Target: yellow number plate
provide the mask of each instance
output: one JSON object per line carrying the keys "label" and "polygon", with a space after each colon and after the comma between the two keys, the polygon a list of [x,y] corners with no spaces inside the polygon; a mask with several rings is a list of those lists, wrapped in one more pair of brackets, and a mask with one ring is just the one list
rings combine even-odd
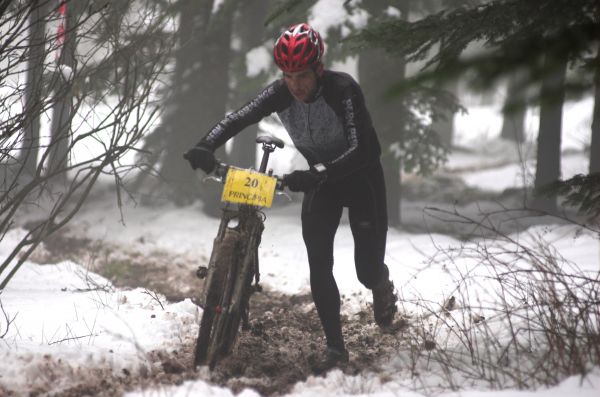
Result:
{"label": "yellow number plate", "polygon": [[223,201],[266,207],[271,207],[277,180],[275,178],[255,171],[230,167],[228,171],[222,196]]}

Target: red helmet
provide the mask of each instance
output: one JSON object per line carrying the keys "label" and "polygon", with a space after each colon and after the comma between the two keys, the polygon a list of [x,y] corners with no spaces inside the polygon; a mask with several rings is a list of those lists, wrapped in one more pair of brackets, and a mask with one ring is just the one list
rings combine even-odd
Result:
{"label": "red helmet", "polygon": [[324,50],[323,42],[318,32],[304,22],[290,27],[280,35],[275,44],[273,52],[275,62],[280,69],[285,72],[297,72],[318,64],[321,60]]}

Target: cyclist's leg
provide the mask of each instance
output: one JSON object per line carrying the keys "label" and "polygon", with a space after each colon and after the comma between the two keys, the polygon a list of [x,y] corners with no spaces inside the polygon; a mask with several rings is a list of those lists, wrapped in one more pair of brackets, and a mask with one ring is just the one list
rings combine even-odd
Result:
{"label": "cyclist's leg", "polygon": [[311,290],[314,302],[321,321],[328,345],[343,350],[344,346],[340,317],[340,295],[333,274],[333,246],[334,238],[342,213],[342,206],[338,199],[334,189],[323,185],[319,190],[307,193],[304,198],[302,212],[302,228],[309,261]]}
{"label": "cyclist's leg", "polygon": [[379,164],[363,171],[362,176],[357,176],[352,187],[353,194],[348,195],[352,198],[349,203],[349,211],[350,223],[355,243],[355,263],[358,277],[362,284],[373,291],[373,308],[375,321],[380,327],[387,328],[393,324],[394,315],[397,311],[397,297],[394,291],[394,287],[389,277],[389,270],[384,263],[387,229],[387,218],[385,197],[385,186],[381,167]]}
{"label": "cyclist's leg", "polygon": [[389,272],[384,262],[388,224],[387,215],[385,187],[381,166],[378,164],[371,167],[355,178],[352,188],[348,191],[350,199],[347,203],[349,208],[349,220],[355,244],[355,263],[358,279],[365,287],[372,289],[382,282],[387,280]]}

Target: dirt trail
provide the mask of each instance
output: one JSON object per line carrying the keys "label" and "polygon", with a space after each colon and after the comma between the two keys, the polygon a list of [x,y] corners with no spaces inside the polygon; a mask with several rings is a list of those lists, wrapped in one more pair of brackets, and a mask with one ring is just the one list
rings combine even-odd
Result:
{"label": "dirt trail", "polygon": [[[102,396],[119,396],[125,391],[141,387],[152,388],[159,384],[176,385],[186,380],[202,379],[213,384],[229,387],[236,392],[248,387],[257,391],[262,395],[280,395],[290,391],[295,384],[311,375],[325,344],[319,320],[310,296],[290,296],[267,290],[252,296],[249,329],[242,332],[231,356],[222,361],[212,372],[202,369],[197,371],[192,368],[192,356],[196,335],[189,335],[177,351],[149,351],[150,367],[136,373],[115,374],[109,369],[98,368],[72,377],[72,369],[60,370],[62,363],[52,363],[58,377],[61,373],[72,378],[71,385],[54,395],[69,396],[95,395]],[[191,297],[193,301],[202,289],[202,281],[194,277],[198,262],[208,263],[208,258],[183,258],[168,252],[143,253],[130,251],[128,247],[114,246],[101,242],[70,236],[68,227],[51,236],[29,259],[39,263],[54,263],[70,259],[107,278],[118,288],[146,288],[164,295],[172,303]],[[380,364],[388,357],[414,346],[415,338],[411,338],[410,333],[401,331],[391,334],[382,333],[374,324],[370,307],[365,307],[351,318],[342,318],[345,337],[351,360],[342,370],[350,375],[365,372],[380,373]],[[403,228],[410,231],[447,233],[468,238],[473,225],[467,225],[468,233],[455,222],[438,219],[423,226],[423,198],[432,203],[455,203],[448,211],[455,212],[457,192],[461,192],[461,205],[467,205],[475,200],[490,200],[490,196],[474,190],[466,194],[455,178],[443,180],[438,179],[430,184],[405,182],[405,193],[408,200],[404,205],[416,205],[415,209],[406,212],[417,215],[404,217]],[[515,191],[502,196],[504,204],[519,202],[520,193]],[[30,395],[53,395],[52,382],[48,387],[32,390]],[[511,231],[523,227],[520,222],[504,222],[502,226]],[[482,216],[480,205],[470,209],[478,217]]]}
{"label": "dirt trail", "polygon": [[[236,392],[245,387],[252,387],[264,395],[281,394],[290,390],[295,383],[315,374],[315,366],[319,363],[325,343],[318,317],[310,296],[288,296],[270,292],[254,294],[251,303],[252,312],[249,330],[242,332],[233,354],[217,365],[211,379],[216,383],[230,387]],[[350,362],[341,368],[345,373],[354,374],[364,371],[378,372],[378,360],[398,349],[403,339],[402,332],[394,335],[384,334],[373,324],[371,310],[364,310],[351,319],[343,316],[342,320],[347,347],[351,354]]]}
{"label": "dirt trail", "polygon": [[[186,380],[201,379],[217,385],[226,386],[237,392],[249,387],[264,395],[280,395],[290,391],[295,384],[314,374],[314,366],[320,359],[325,344],[318,316],[309,295],[290,296],[266,289],[252,296],[249,329],[242,331],[232,354],[220,362],[212,372],[194,370],[191,363],[195,335],[190,335],[177,351],[149,351],[151,367],[136,373],[113,374],[108,370],[98,369],[95,376],[80,375],[72,386],[59,392],[61,396],[100,395],[113,396],[138,387],[151,388],[159,384],[179,384]],[[30,260],[41,263],[55,263],[66,259],[92,264],[91,269],[109,279],[117,286],[123,288],[143,287],[164,294],[171,302],[193,297],[200,290],[203,282],[194,277],[196,263],[186,263],[164,252],[153,253],[151,257],[137,252],[123,252],[122,248],[100,244],[90,240],[70,237],[66,229],[45,242],[44,249],[35,253]],[[342,318],[347,347],[351,354],[349,363],[342,368],[345,373],[354,374],[364,371],[378,372],[378,362],[398,349],[405,340],[403,333],[384,334],[373,324],[371,307],[366,307],[352,318]],[[52,395],[52,389],[33,391],[33,395],[48,393]],[[94,252],[95,257],[91,258],[89,252]]]}

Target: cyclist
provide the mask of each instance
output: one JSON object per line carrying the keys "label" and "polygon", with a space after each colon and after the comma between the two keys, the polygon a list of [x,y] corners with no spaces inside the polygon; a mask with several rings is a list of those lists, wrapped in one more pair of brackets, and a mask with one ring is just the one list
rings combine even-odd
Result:
{"label": "cyclist", "polygon": [[216,166],[214,151],[247,126],[273,113],[277,113],[297,149],[307,159],[309,170],[296,170],[284,176],[284,183],[292,191],[304,191],[301,216],[303,236],[308,256],[312,296],[320,318],[327,342],[322,370],[348,361],[348,353],[345,348],[340,318],[340,296],[333,274],[333,245],[343,208],[348,207],[350,225],[355,245],[355,266],[359,281],[373,292],[374,321],[382,328],[390,326],[397,309],[393,283],[389,280],[389,270],[384,263],[387,229],[387,218],[384,180],[380,160],[381,149],[359,86],[352,77],[344,73],[325,70],[322,61],[324,46],[320,34],[305,22],[290,27],[281,34],[273,48],[274,61],[283,73],[283,77],[269,85],[254,99],[216,124],[186,156],[192,167],[210,173]]}

